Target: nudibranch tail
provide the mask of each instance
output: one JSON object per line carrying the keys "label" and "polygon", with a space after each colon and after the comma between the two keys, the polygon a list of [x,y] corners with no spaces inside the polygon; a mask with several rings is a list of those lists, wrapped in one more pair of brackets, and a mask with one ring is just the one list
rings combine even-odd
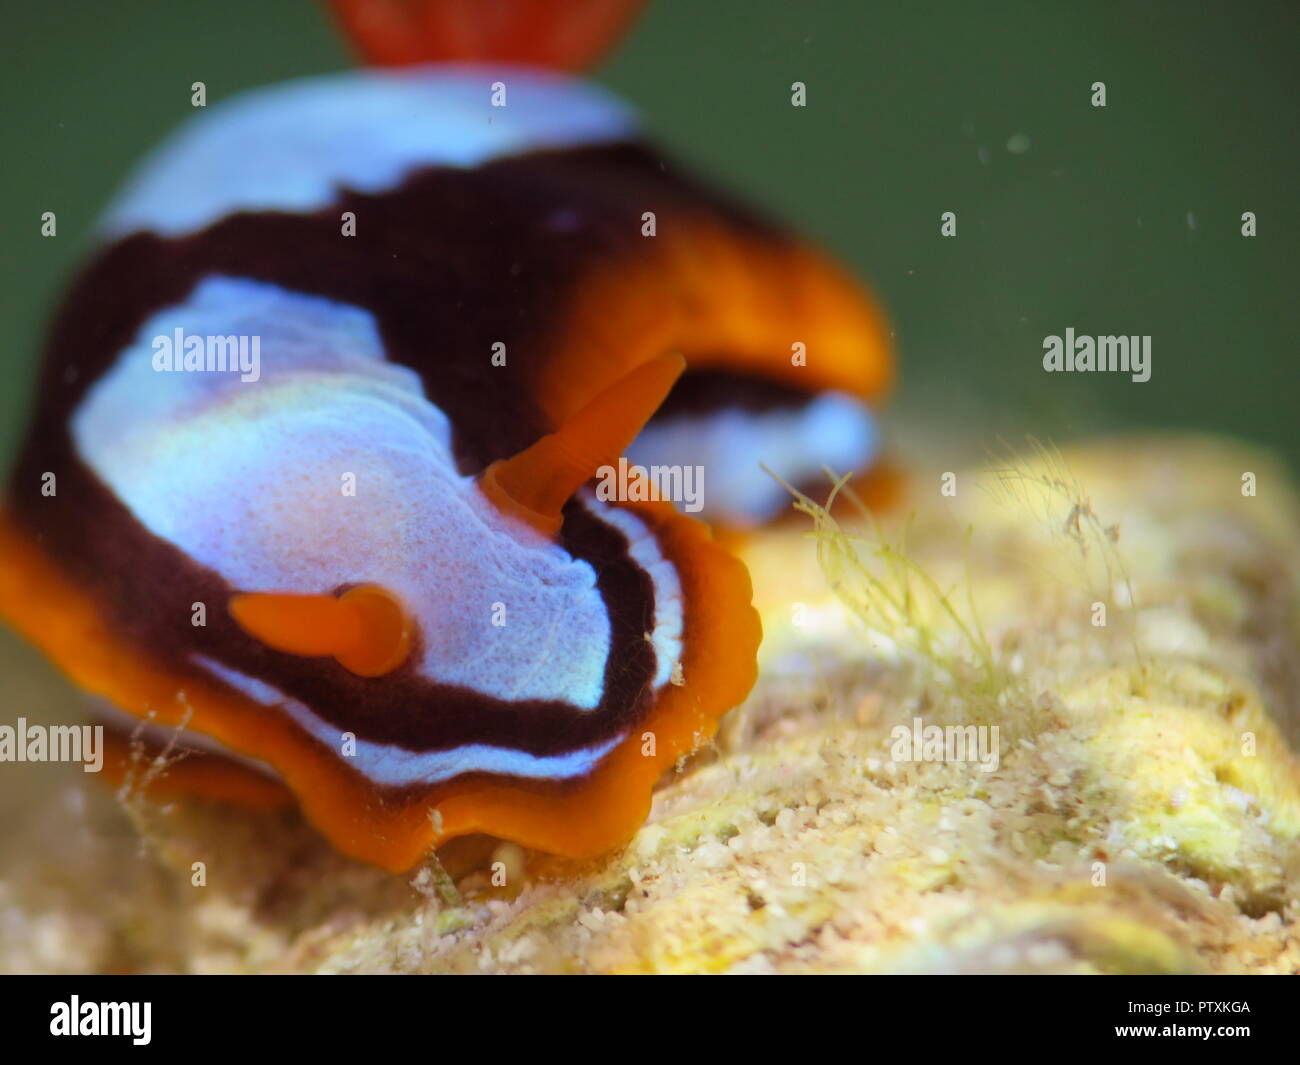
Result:
{"label": "nudibranch tail", "polygon": [[595,476],[599,468],[616,463],[661,405],[687,365],[680,355],[666,354],[648,360],[599,393],[555,431],[513,457],[492,463],[480,478],[481,489],[505,512],[523,519],[548,536],[554,536],[562,526],[562,509],[579,487]]}

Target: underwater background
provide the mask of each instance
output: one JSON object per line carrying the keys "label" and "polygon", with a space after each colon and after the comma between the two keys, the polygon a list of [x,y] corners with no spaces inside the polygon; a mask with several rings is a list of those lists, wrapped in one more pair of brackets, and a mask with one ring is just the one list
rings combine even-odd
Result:
{"label": "underwater background", "polygon": [[[1300,467],[1295,401],[1297,174],[1300,5],[1293,3],[897,3],[661,0],[651,5],[596,78],[637,107],[658,139],[681,158],[838,254],[879,292],[897,330],[901,379],[887,418],[892,439],[942,458],[1034,433],[1054,442],[1135,428],[1224,432],[1280,450],[1293,469]],[[210,2],[44,0],[41,4],[8,4],[0,47],[6,157],[0,172],[0,466],[7,464],[25,418],[44,322],[88,246],[95,218],[133,165],[190,112],[190,84],[202,79],[213,104],[245,88],[347,67],[351,56],[318,5],[300,0],[225,0]],[[1047,374],[1042,370],[1043,338],[1069,328],[1087,335],[1151,335],[1152,379],[1139,385],[1123,374]],[[58,237],[41,237],[40,215],[57,212]],[[957,213],[957,237],[940,236],[940,214]],[[808,106],[790,106],[793,81],[807,84]],[[1258,236],[1240,235],[1244,211],[1257,215]],[[1095,81],[1106,84],[1107,107],[1089,103]]]}
{"label": "underwater background", "polygon": [[[575,873],[536,863],[534,880],[495,894],[473,873],[452,905],[418,875],[409,883],[340,858],[293,813],[259,820],[200,805],[121,802],[73,765],[7,764],[0,776],[0,972],[467,971],[1300,972],[1300,502],[1286,476],[1300,471],[1296,408],[1298,3],[656,0],[594,77],[639,110],[654,138],[686,163],[839,256],[877,292],[897,331],[899,384],[884,413],[886,437],[912,492],[862,554],[815,509],[746,545],[765,629],[759,687],[691,766],[657,793],[653,814],[630,847]],[[23,433],[47,319],[92,246],[95,220],[132,168],[191,113],[191,83],[203,80],[212,105],[248,88],[354,66],[341,36],[314,0],[9,1],[0,47],[4,161],[0,174],[0,471]],[[15,633],[0,625],[3,721],[79,722],[87,701]],[[889,736],[923,718],[1001,728],[1006,755],[997,773],[893,757]],[[1042,371],[1043,339],[1070,329],[1081,335],[1150,335],[1152,378]],[[933,590],[928,617],[889,627],[863,607],[877,579]],[[209,891],[189,890],[193,855],[220,855]],[[981,490],[940,497],[939,471],[958,470]],[[1116,608],[1109,629],[1085,618],[1105,598]],[[1237,490],[1244,470],[1259,474],[1259,496]],[[58,237],[41,237],[42,212],[57,212]],[[807,84],[807,107],[790,106],[794,81]],[[946,211],[957,214],[957,236],[939,233]],[[1106,107],[1091,106],[1094,82],[1105,82]]]}

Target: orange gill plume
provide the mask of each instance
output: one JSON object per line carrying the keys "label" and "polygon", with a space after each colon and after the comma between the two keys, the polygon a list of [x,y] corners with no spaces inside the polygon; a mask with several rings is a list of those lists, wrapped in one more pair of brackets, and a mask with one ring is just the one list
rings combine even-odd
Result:
{"label": "orange gill plume", "polygon": [[330,4],[349,39],[371,65],[398,67],[434,62],[471,62],[494,61],[566,71],[581,71],[593,65],[616,43],[644,5],[645,0],[330,0]]}

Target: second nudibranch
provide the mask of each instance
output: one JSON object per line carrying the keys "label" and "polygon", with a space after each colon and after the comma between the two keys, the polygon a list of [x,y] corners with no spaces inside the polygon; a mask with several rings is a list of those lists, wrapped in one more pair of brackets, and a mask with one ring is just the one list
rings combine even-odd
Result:
{"label": "second nudibranch", "polygon": [[156,737],[181,724],[194,755],[173,767],[170,783],[226,798],[273,801],[288,792],[340,851],[395,871],[411,867],[432,845],[480,832],[562,855],[593,855],[627,840],[645,818],[656,778],[703,742],[753,685],[760,630],[745,567],[669,503],[599,499],[588,482],[617,460],[704,468],[702,518],[735,526],[766,521],[789,500],[760,460],[794,484],[871,464],[877,441],[869,406],[890,376],[886,327],[868,296],[821,254],[684,175],[644,139],[626,108],[589,83],[558,75],[492,65],[338,74],[255,91],[194,117],[151,158],[103,219],[103,243],[61,307],[50,338],[34,420],[11,480],[0,527],[0,609],[78,683]]}

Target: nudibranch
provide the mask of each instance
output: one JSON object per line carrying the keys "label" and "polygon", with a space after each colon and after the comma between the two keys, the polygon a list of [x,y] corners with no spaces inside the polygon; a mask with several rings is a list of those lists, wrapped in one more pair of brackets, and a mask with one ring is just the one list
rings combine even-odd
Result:
{"label": "nudibranch", "polygon": [[32,420],[0,513],[0,611],[121,724],[151,742],[177,730],[187,751],[158,785],[256,805],[292,800],[343,854],[398,872],[451,838],[479,832],[564,856],[596,855],[629,839],[645,818],[656,779],[707,740],[754,683],[760,628],[745,567],[670,502],[600,499],[589,482],[618,458],[704,466],[709,519],[740,524],[766,519],[779,504],[760,459],[796,483],[822,467],[864,468],[876,447],[869,406],[890,375],[887,331],[873,302],[842,270],[810,247],[685,175],[642,135],[628,109],[591,83],[565,73],[491,60],[345,72],[262,89],[199,112],[150,158],[104,216],[99,245],[54,318]]}

